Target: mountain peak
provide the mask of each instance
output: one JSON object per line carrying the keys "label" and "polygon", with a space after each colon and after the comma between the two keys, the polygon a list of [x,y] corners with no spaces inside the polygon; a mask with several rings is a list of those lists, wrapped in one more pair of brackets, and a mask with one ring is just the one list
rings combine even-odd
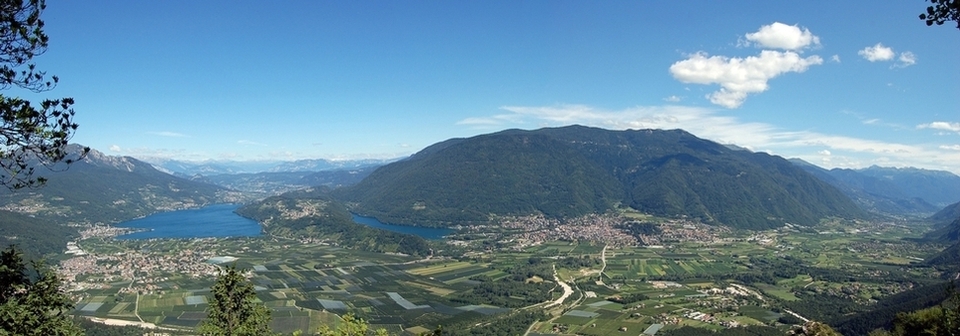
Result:
{"label": "mountain peak", "polygon": [[402,223],[483,222],[491,215],[516,215],[541,214],[551,217],[571,217],[607,211],[619,204],[662,216],[692,216],[705,221],[746,228],[769,228],[787,223],[813,225],[825,216],[860,217],[863,212],[840,192],[778,156],[733,150],[717,143],[699,138],[683,130],[632,130],[616,131],[576,125],[534,130],[509,130],[462,139],[452,139],[429,146],[409,159],[384,166],[354,187],[338,192],[345,198],[360,205],[357,210],[387,221]]}

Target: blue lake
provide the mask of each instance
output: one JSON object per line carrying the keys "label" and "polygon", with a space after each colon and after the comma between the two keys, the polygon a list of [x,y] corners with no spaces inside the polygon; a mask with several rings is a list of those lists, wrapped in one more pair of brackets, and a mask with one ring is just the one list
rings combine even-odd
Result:
{"label": "blue lake", "polygon": [[357,214],[352,214],[353,221],[360,224],[372,227],[386,230],[396,232],[416,235],[428,239],[442,239],[444,235],[452,234],[455,231],[451,229],[418,227],[383,223],[375,218],[356,215]]}
{"label": "blue lake", "polygon": [[[159,213],[146,217],[117,224],[116,226],[148,230],[119,236],[115,239],[187,238],[230,237],[249,237],[261,235],[261,226],[256,221],[237,215],[234,211],[241,205],[233,204],[218,204],[197,209],[183,210]],[[452,229],[416,227],[383,223],[372,217],[359,216],[354,214],[352,218],[356,223],[376,228],[402,233],[417,235],[427,239],[442,239],[444,235],[454,233]]]}
{"label": "blue lake", "polygon": [[118,227],[145,229],[150,230],[118,236],[117,239],[183,238],[229,237],[252,236],[261,236],[261,227],[256,221],[240,216],[233,212],[241,205],[233,204],[217,204],[198,209],[182,210],[160,213],[138,219],[120,223]]}

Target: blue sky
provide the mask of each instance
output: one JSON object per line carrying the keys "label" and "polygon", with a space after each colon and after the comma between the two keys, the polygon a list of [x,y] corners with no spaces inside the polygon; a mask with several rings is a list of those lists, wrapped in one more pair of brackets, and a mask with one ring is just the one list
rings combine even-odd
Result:
{"label": "blue sky", "polygon": [[58,88],[37,97],[73,96],[80,128],[73,140],[110,154],[190,160],[221,159],[384,158],[408,155],[438,141],[507,129],[582,124],[613,129],[642,128],[684,129],[700,137],[789,157],[798,157],[825,167],[911,166],[960,172],[960,31],[953,24],[928,28],[917,16],[928,5],[922,1],[609,1],[421,1],[417,2],[315,1],[50,1],[44,16],[51,41],[48,52],[35,60],[39,67],[62,78]]}

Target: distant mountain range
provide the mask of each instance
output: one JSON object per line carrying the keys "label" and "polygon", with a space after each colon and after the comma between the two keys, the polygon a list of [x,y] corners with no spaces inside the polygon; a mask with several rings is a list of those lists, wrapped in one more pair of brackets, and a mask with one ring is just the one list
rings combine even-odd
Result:
{"label": "distant mountain range", "polygon": [[142,160],[153,165],[158,169],[176,175],[187,177],[199,175],[205,176],[231,174],[251,174],[267,172],[276,173],[305,172],[314,172],[336,170],[343,170],[379,166],[397,160],[395,159],[376,159],[342,160],[313,159],[290,161],[234,161],[226,160],[190,161],[156,158],[146,158]]}
{"label": "distant mountain range", "polygon": [[324,186],[334,188],[356,184],[379,166],[368,166],[359,168],[320,171],[316,172],[272,172],[250,173],[205,175],[196,175],[190,178],[191,180],[210,183],[230,189],[239,191],[249,194],[247,199],[253,197],[258,199],[263,197],[279,195],[283,193],[310,187]]}
{"label": "distant mountain range", "polygon": [[864,209],[873,212],[889,215],[923,217],[938,211],[946,205],[960,201],[960,177],[950,172],[912,168],[888,168],[873,166],[862,169],[846,169],[836,168],[829,170],[819,167],[798,159],[791,159],[793,163],[822,180],[836,187]]}
{"label": "distant mountain range", "polygon": [[435,226],[486,221],[490,215],[544,214],[550,217],[568,217],[607,211],[619,206],[627,206],[660,216],[697,218],[705,222],[750,229],[765,229],[789,223],[812,226],[825,217],[863,218],[867,214],[835,188],[780,157],[729,148],[711,141],[698,138],[682,130],[640,130],[614,131],[578,126],[527,131],[511,130],[464,139],[452,139],[428,147],[407,159],[383,166],[355,186],[334,191],[337,196],[356,205],[354,210],[389,222]]}

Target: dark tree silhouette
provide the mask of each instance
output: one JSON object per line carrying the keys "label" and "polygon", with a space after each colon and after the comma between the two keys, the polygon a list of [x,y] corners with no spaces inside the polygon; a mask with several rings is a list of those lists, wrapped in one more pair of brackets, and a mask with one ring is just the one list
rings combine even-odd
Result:
{"label": "dark tree silhouette", "polygon": [[960,0],[929,0],[932,5],[927,7],[926,13],[920,14],[919,18],[925,21],[928,26],[937,25],[942,25],[948,21],[952,21],[957,22],[957,28],[960,29]]}
{"label": "dark tree silhouette", "polygon": [[34,274],[31,276],[21,252],[11,245],[10,247],[0,253],[0,335],[83,335],[83,331],[68,315],[73,308],[72,301],[61,288],[61,281],[54,271],[39,262],[34,262],[32,266]]}
{"label": "dark tree silhouette", "polygon": [[[69,164],[81,158],[89,149],[85,148],[79,153],[70,153],[66,148],[78,125],[72,121],[75,113],[71,107],[74,102],[73,98],[45,99],[37,106],[26,100],[0,94],[0,169],[0,184],[12,189],[42,185],[47,179],[36,175],[35,168],[41,166],[51,167],[60,162]],[[47,77],[45,72],[37,69],[31,61],[33,57],[43,54],[48,46],[48,36],[43,32],[44,23],[40,17],[45,7],[44,0],[0,0],[0,91],[16,87],[38,93],[54,89],[59,80],[56,76]]]}
{"label": "dark tree silhouette", "polygon": [[210,302],[206,318],[197,330],[201,335],[210,336],[256,336],[272,334],[269,326],[270,320],[270,313],[267,307],[255,302],[256,294],[252,284],[243,275],[234,265],[223,268],[215,284],[212,288],[214,299]]}

